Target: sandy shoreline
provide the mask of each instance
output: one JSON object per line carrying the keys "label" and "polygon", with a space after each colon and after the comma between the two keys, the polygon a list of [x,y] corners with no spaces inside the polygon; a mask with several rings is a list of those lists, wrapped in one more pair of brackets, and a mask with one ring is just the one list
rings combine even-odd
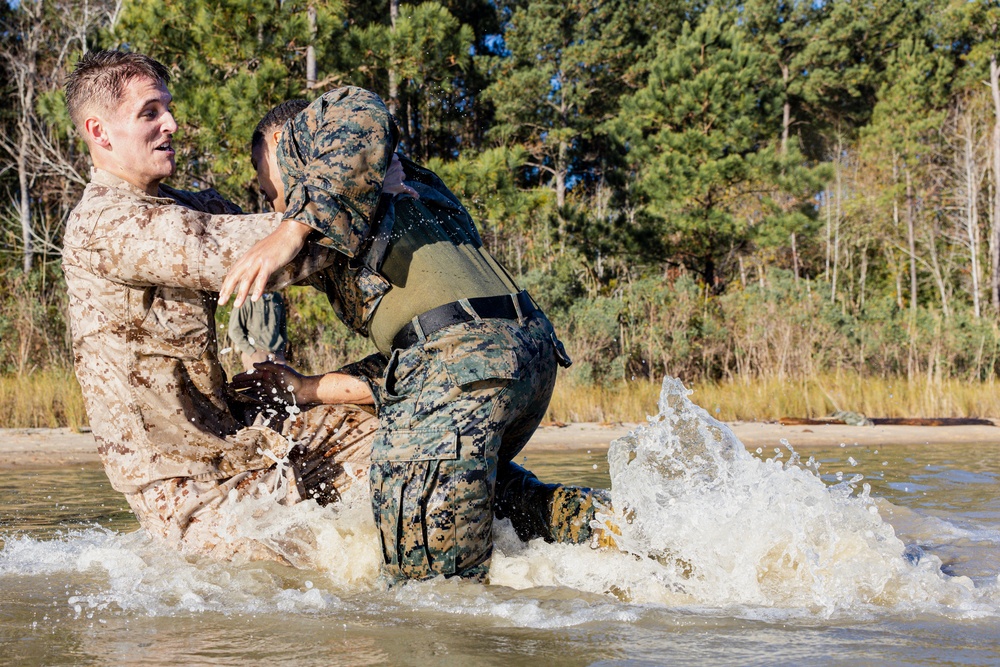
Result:
{"label": "sandy shoreline", "polygon": [[[941,444],[1000,445],[1000,426],[960,426],[938,427],[906,426],[853,426],[839,425],[783,426],[777,423],[742,422],[728,424],[748,448],[781,446],[782,438],[797,449],[821,446],[885,446],[933,443]],[[69,429],[0,429],[0,469],[79,464],[99,461],[92,434],[75,432]],[[527,445],[528,451],[605,447],[613,440],[626,434],[641,424],[615,424],[576,423],[563,426],[542,426]]]}

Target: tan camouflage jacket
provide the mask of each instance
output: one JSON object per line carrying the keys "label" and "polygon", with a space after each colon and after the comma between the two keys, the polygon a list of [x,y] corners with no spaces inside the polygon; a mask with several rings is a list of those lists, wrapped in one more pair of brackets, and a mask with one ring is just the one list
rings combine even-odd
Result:
{"label": "tan camouflage jacket", "polygon": [[[156,198],[104,171],[95,170],[82,198],[68,219],[64,240],[63,263],[69,294],[69,311],[76,370],[84,395],[89,418],[111,485],[120,492],[133,492],[152,481],[171,477],[224,478],[240,471],[267,467],[271,462],[260,453],[264,448],[282,454],[286,445],[276,432],[262,427],[241,428],[224,399],[225,375],[218,361],[214,319],[217,291],[229,266],[278,225],[278,214],[244,215],[214,192],[188,193],[163,187]],[[272,280],[273,287],[295,282],[330,264],[335,254],[314,244]]]}

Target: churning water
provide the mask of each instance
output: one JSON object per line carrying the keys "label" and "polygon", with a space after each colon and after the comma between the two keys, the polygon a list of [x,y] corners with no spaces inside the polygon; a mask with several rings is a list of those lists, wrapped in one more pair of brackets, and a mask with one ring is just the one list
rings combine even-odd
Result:
{"label": "churning water", "polygon": [[375,584],[379,564],[374,529],[362,484],[342,505],[322,509],[311,502],[290,508],[249,502],[233,520],[232,534],[251,535],[297,555],[298,569],[260,563],[219,563],[172,553],[138,533],[122,499],[108,488],[99,467],[0,472],[0,662],[11,664],[537,664],[633,663],[638,664],[947,664],[1000,664],[1000,464],[993,447],[814,448],[805,461],[788,446],[748,452],[729,430],[691,402],[679,381],[666,380],[656,418],[602,452],[530,453],[526,464],[547,480],[606,485],[610,476],[613,503],[603,518],[619,528],[618,550],[519,542],[506,521],[495,525],[496,548],[490,586],[440,579],[380,591]]}

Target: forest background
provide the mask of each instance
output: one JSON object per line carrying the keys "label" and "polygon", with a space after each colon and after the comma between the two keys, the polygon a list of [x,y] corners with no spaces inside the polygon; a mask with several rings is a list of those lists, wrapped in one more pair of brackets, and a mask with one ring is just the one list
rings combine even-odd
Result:
{"label": "forest background", "polygon": [[[0,11],[0,426],[83,426],[86,421],[73,375],[64,283],[59,266],[62,226],[89,178],[89,159],[66,114],[62,84],[83,51],[123,47],[151,55],[170,67],[178,123],[176,188],[216,188],[250,212],[264,207],[247,155],[250,133],[264,111],[279,102],[352,83],[382,94],[402,127],[401,151],[441,174],[478,220],[486,244],[545,308],[577,363],[563,376],[549,417],[564,420],[635,420],[654,410],[660,378],[672,374],[696,388],[695,401],[726,419],[818,416],[840,408],[881,416],[1000,416],[996,387],[1000,350],[1000,10],[995,0],[817,0],[813,2],[652,0],[445,0],[438,2],[323,0],[6,0]],[[331,369],[368,351],[363,340],[347,334],[318,293],[289,289],[294,363],[308,371]]]}

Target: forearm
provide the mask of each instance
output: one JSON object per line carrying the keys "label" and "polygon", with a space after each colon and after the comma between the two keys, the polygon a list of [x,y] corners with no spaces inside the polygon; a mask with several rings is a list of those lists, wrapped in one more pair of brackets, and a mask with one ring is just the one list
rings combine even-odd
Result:
{"label": "forearm", "polygon": [[305,377],[296,396],[299,403],[307,405],[316,404],[343,404],[370,405],[374,403],[374,397],[368,384],[363,379],[335,372],[322,375]]}

